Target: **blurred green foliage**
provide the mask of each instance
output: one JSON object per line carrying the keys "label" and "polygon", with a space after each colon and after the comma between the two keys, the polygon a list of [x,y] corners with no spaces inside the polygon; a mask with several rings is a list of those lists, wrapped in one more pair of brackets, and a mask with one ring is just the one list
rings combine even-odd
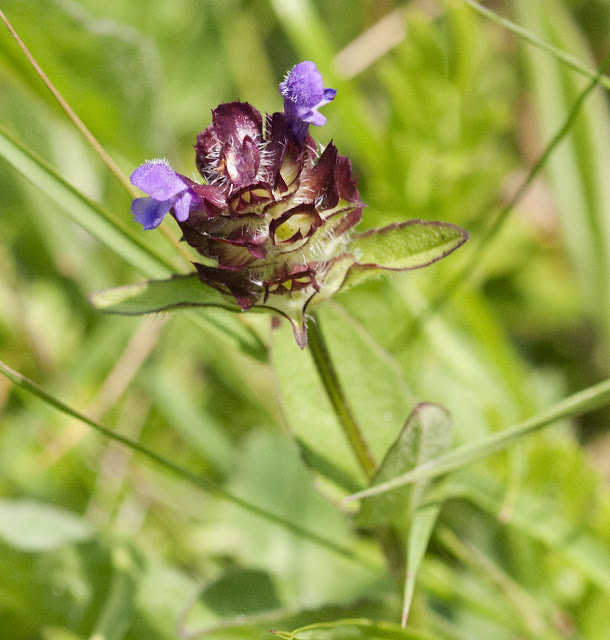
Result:
{"label": "blurred green foliage", "polygon": [[[116,255],[114,243],[92,236],[66,215],[62,205],[0,160],[0,359],[65,402],[237,495],[357,552],[356,562],[196,489],[40,402],[0,382],[0,637],[7,640],[175,639],[177,625],[192,633],[211,627],[210,639],[268,638],[268,631],[359,617],[394,623],[400,621],[400,594],[373,539],[355,530],[353,514],[336,507],[336,497],[361,487],[307,353],[298,350],[286,325],[272,331],[268,317],[232,317],[217,309],[195,323],[185,312],[146,320],[100,315],[86,301],[92,291],[139,281],[148,274]],[[313,59],[339,97],[324,109],[329,124],[311,133],[323,144],[332,139],[357,170],[365,211],[362,229],[414,218],[459,223],[478,241],[568,113],[586,80],[457,0],[400,3],[393,0],[183,0],[103,2],[96,0],[4,0],[2,10],[65,98],[127,175],[146,159],[167,156],[179,172],[194,172],[192,145],[218,103],[242,98],[268,113],[282,108],[277,86],[287,69],[302,59]],[[610,375],[610,211],[607,95],[600,91],[587,102],[573,131],[512,213],[474,277],[413,333],[413,322],[471,254],[472,246],[421,272],[368,282],[338,297],[319,314],[341,382],[380,459],[418,401],[439,402],[451,412],[456,444],[473,442]],[[408,631],[384,627],[385,638],[607,638],[608,592],[610,414],[607,409],[554,427],[461,473],[437,490],[444,501],[417,579]],[[161,234],[141,234],[129,216],[130,199],[58,108],[5,28],[0,33],[0,126],[49,163],[67,181],[179,270],[180,259]],[[594,68],[607,52],[610,5],[606,0],[493,2],[493,8]],[[297,632],[296,638],[376,638],[379,628],[347,624]],[[270,351],[257,360],[238,348],[252,334]],[[339,64],[347,46],[350,60],[365,60],[354,76]],[[360,38],[382,19],[388,30],[369,40]]]}

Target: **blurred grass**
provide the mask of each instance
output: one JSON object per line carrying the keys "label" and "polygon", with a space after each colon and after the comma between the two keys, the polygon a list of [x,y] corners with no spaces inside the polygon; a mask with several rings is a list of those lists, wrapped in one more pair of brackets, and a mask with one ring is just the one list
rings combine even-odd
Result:
{"label": "blurred grass", "polygon": [[[362,229],[413,218],[456,222],[479,239],[495,206],[507,201],[587,80],[458,0],[432,3],[361,0],[175,0],[102,3],[97,0],[4,0],[2,8],[51,79],[126,174],[147,158],[165,156],[185,175],[193,173],[192,144],[218,102],[242,99],[270,112],[282,108],[276,86],[288,68],[303,58],[314,59],[339,97],[325,109],[329,124],[313,133],[323,143],[332,138],[358,171],[361,194],[367,204]],[[349,518],[315,493],[336,497],[336,488],[310,476],[285,433],[319,434],[306,421],[324,424],[316,391],[304,408],[307,358],[257,316],[247,326],[272,348],[282,376],[279,386],[272,365],[253,359],[216,334],[177,315],[158,325],[94,313],[85,297],[93,291],[139,280],[133,267],[67,217],[57,203],[0,160],[0,358],[76,408],[90,411],[104,424],[262,506],[351,546],[382,564],[372,540],[355,536]],[[338,370],[370,425],[389,443],[416,401],[438,401],[452,412],[457,443],[468,443],[546,408],[565,396],[610,375],[608,278],[610,237],[607,94],[597,92],[571,134],[509,218],[479,276],[425,324],[419,338],[398,354],[391,346],[460,264],[457,254],[421,272],[370,282],[346,293],[323,315]],[[244,567],[263,569],[262,584],[272,583],[282,608],[313,609],[289,620],[226,630],[212,638],[255,637],[272,626],[286,629],[347,616],[399,621],[401,604],[385,572],[360,569],[290,534],[198,493],[34,401],[13,393],[5,378],[0,379],[0,495],[63,507],[91,523],[93,539],[36,553],[0,539],[0,637],[10,639],[68,640],[102,630],[110,638],[174,638],[175,620],[188,608],[189,630],[219,621],[203,595],[189,608],[200,587]],[[591,556],[566,558],[563,539],[540,535],[546,523],[522,517],[519,507],[533,495],[572,532],[604,549],[610,542],[609,462],[608,409],[535,436],[512,452],[477,463],[474,470],[494,491],[494,506],[456,497],[443,507],[439,522],[477,549],[536,602],[548,638],[579,637],[604,640],[609,623],[603,580],[590,580]],[[170,263],[176,257],[158,234],[143,235],[130,220],[128,197],[59,111],[5,29],[0,34],[0,125]],[[448,559],[440,534],[424,559],[409,623],[441,638],[533,636],[504,591],[490,587],[489,566]],[[594,69],[607,52],[610,6],[605,2],[515,2],[493,3],[495,9]],[[385,15],[404,38],[380,57],[359,37]],[[352,78],[342,75],[338,54],[355,41],[368,64]],[[369,599],[350,610],[318,610],[326,604]],[[502,496],[516,491],[514,523]],[[124,586],[134,597],[112,611]],[[359,372],[361,388],[349,380]]]}

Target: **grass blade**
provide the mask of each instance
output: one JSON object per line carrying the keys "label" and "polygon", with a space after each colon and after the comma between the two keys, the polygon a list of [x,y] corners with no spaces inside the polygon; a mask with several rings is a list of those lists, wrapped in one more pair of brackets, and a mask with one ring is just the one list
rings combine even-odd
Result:
{"label": "grass blade", "polygon": [[[571,131],[589,96],[600,83],[605,68],[610,60],[609,55],[601,66],[598,72],[577,96],[569,111],[568,115],[549,141],[521,184],[511,199],[497,211],[489,228],[477,241],[472,252],[458,272],[441,288],[439,294],[433,299],[428,307],[416,318],[408,329],[407,337],[411,337],[417,332],[428,317],[440,310],[453,295],[472,278],[476,270],[483,262],[494,241],[517,204],[524,195],[537,175],[545,168],[560,144]],[[400,340],[395,342],[395,347],[400,350],[404,349],[411,341],[401,335]],[[605,289],[601,295],[601,299],[606,300],[608,296]]]}
{"label": "grass blade", "polygon": [[153,278],[166,276],[174,272],[175,268],[169,260],[145,244],[136,231],[114,219],[110,213],[85,196],[61,177],[53,168],[5,130],[0,127],[0,154],[9,164],[38,189],[65,211],[71,219],[144,275]]}
{"label": "grass blade", "polygon": [[226,501],[236,505],[261,518],[279,526],[311,542],[360,564],[375,569],[377,568],[368,560],[359,556],[351,550],[319,534],[305,530],[290,521],[251,503],[219,487],[212,482],[183,468],[131,439],[114,432],[67,405],[45,391],[35,383],[9,367],[0,360],[0,372],[18,387],[35,396],[50,406],[86,424],[105,436],[126,446],[136,452],[141,454],[158,465],[172,472],[202,490]]}
{"label": "grass blade", "polygon": [[[83,122],[51,81],[18,34],[1,9],[0,17],[24,54],[29,63],[62,109],[91,147],[129,195],[133,198],[138,197],[139,192],[130,182],[103,147]],[[182,257],[189,261],[189,254],[179,243],[177,238],[169,230],[165,221],[160,226],[161,231]]]}
{"label": "grass blade", "polygon": [[[610,193],[607,177],[607,168],[610,161],[610,133],[608,105],[603,95],[594,95],[588,101],[563,144],[548,162],[548,175],[557,199],[557,207],[563,232],[563,241],[569,253],[579,279],[580,289],[590,312],[596,316],[607,339],[610,335],[610,291],[608,284],[610,269]],[[564,66],[528,48],[527,60],[543,138],[548,139],[582,89],[582,80]],[[547,39],[575,52],[583,59],[592,59],[592,53],[567,9],[560,2],[549,0],[544,7],[522,0],[514,4],[521,22],[544,34]]]}
{"label": "grass blade", "polygon": [[[603,541],[590,535],[581,524],[561,515],[553,504],[549,505],[548,500],[524,491],[520,491],[511,514],[510,524],[533,538],[554,549],[577,567],[602,589],[610,593],[610,559]],[[505,497],[505,487],[488,475],[484,477],[465,472],[453,478],[445,485],[439,486],[438,495],[430,496],[433,500],[457,497],[467,500],[495,518],[501,513]]]}
{"label": "grass blade", "polygon": [[[562,49],[538,37],[530,31],[489,9],[474,0],[462,0],[483,16],[507,29],[525,41],[542,51],[547,53],[563,63],[569,68],[591,79],[595,78],[597,72],[581,62],[578,58],[568,53]],[[606,88],[610,90],[610,78],[605,74],[601,76],[599,83]]]}
{"label": "grass blade", "polygon": [[432,461],[425,463],[414,469],[391,480],[346,497],[345,502],[380,494],[395,489],[404,485],[439,476],[463,467],[470,463],[507,448],[521,438],[561,419],[572,417],[601,407],[610,403],[610,378],[564,399],[545,412],[492,435],[480,441],[464,445]]}

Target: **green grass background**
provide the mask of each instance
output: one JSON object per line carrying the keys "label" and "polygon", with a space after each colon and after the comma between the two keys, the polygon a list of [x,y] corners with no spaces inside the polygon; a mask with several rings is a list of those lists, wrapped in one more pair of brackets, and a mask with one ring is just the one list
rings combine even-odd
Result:
{"label": "green grass background", "polygon": [[[242,99],[269,113],[283,108],[276,85],[299,60],[313,59],[339,96],[323,110],[329,123],[312,134],[351,158],[366,207],[361,230],[413,218],[453,222],[469,230],[473,240],[459,252],[425,270],[372,281],[340,296],[320,314],[337,368],[354,408],[371,433],[395,435],[417,401],[439,402],[452,413],[456,445],[475,442],[610,376],[610,119],[606,89],[599,88],[586,100],[571,129],[480,256],[476,248],[565,119],[589,80],[571,61],[593,73],[608,52],[608,0],[514,0],[488,4],[537,38],[572,56],[568,63],[461,1],[399,2],[388,0],[129,0],[4,0],[1,8],[59,90],[126,175],[147,159],[166,156],[177,171],[192,175],[194,136],[208,125],[217,103]],[[147,278],[146,269],[115,254],[116,245],[88,204],[94,235],[79,226],[79,210],[67,217],[65,193],[53,198],[37,179],[24,180],[8,158],[0,163],[0,359],[64,402],[228,491],[357,552],[356,562],[195,487],[0,380],[0,637],[7,640],[125,640],[178,638],[177,624],[191,632],[222,624],[209,638],[269,638],[268,631],[349,618],[399,622],[400,596],[373,541],[356,533],[350,515],[336,507],[337,489],[309,473],[289,434],[306,432],[336,455],[320,388],[285,327],[272,332],[268,318],[233,317],[218,310],[197,321],[183,313],[144,319],[104,316],[89,306],[88,293]],[[610,621],[609,411],[607,407],[549,428],[463,471],[443,507],[418,576],[409,629],[346,625],[303,632],[298,638],[607,638]],[[62,177],[178,270],[185,264],[161,233],[141,233],[129,215],[130,198],[57,106],[5,28],[0,33],[0,126],[60,173]],[[423,314],[443,293],[435,314]],[[259,336],[253,358],[251,334]]]}

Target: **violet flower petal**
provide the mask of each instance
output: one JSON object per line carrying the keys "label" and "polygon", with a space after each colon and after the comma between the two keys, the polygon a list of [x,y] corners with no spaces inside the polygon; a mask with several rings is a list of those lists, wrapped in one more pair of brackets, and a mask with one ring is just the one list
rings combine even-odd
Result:
{"label": "violet flower petal", "polygon": [[165,216],[169,211],[172,205],[172,200],[168,199],[163,201],[159,201],[152,197],[135,198],[131,206],[131,211],[137,223],[142,224],[145,230],[150,230],[159,226]]}
{"label": "violet flower petal", "polygon": [[175,217],[179,222],[183,222],[187,220],[190,214],[190,208],[192,200],[193,199],[190,191],[186,190],[182,195],[175,199],[173,204],[174,208]]}
{"label": "violet flower petal", "polygon": [[130,178],[132,184],[159,201],[165,201],[185,190],[187,186],[175,171],[165,164],[161,162],[145,163],[137,168],[132,174]]}
{"label": "violet flower petal", "polygon": [[322,77],[315,64],[310,61],[305,61],[296,65],[280,85],[280,91],[284,99],[284,109],[287,121],[295,134],[301,141],[307,133],[308,123],[320,126],[326,123],[326,118],[316,110],[333,100],[337,90],[324,87]]}

